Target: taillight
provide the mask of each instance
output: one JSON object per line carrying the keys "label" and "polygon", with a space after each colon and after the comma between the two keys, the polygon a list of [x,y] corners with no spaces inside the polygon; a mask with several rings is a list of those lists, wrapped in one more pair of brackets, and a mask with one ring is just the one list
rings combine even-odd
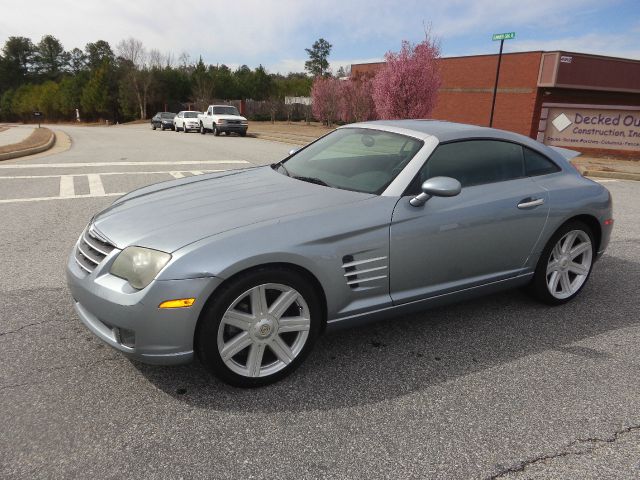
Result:
{"label": "taillight", "polygon": [[614,221],[613,219],[607,219],[603,222],[605,226],[609,226],[613,225]]}

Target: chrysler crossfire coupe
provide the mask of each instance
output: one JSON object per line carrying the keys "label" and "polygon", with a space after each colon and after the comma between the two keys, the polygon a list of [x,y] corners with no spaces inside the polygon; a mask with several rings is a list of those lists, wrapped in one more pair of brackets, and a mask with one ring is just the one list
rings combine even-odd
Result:
{"label": "chrysler crossfire coupe", "polygon": [[134,359],[153,364],[176,364],[190,361],[195,357],[224,382],[245,387],[265,385],[288,375],[305,359],[319,335],[327,329],[384,318],[514,287],[526,287],[538,300],[555,306],[573,299],[587,283],[594,262],[607,247],[613,225],[611,196],[606,188],[580,175],[569,161],[574,152],[549,147],[521,135],[489,128],[427,120],[401,120],[359,123],[340,127],[275,164],[177,179],[141,188],[124,196],[93,217],[73,248],[67,264],[67,280],[79,318],[99,339]]}

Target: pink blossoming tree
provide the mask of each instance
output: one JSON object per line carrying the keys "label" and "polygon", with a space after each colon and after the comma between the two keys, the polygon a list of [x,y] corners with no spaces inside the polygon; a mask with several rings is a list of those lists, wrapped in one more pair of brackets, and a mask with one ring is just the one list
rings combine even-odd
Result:
{"label": "pink blossoming tree", "polygon": [[312,112],[315,118],[327,124],[330,128],[339,117],[341,102],[341,89],[340,80],[332,77],[327,77],[317,76],[314,81],[311,89],[312,105]]}
{"label": "pink blossoming tree", "polygon": [[375,119],[375,108],[372,95],[372,79],[365,77],[362,78],[350,79],[341,81],[341,100],[340,119],[344,122],[357,122]]}
{"label": "pink blossoming tree", "polygon": [[427,118],[435,106],[438,89],[442,83],[437,66],[437,60],[441,54],[438,43],[427,33],[425,41],[415,45],[403,40],[401,49],[398,53],[388,52],[385,56],[386,63],[377,73],[373,81],[373,98],[378,118],[386,119]]}

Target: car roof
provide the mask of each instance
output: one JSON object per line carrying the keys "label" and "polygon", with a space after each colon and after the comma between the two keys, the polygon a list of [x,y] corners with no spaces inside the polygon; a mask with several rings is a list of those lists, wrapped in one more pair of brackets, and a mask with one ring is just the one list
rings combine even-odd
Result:
{"label": "car roof", "polygon": [[422,137],[427,136],[432,136],[438,139],[439,142],[447,142],[456,140],[480,138],[501,139],[520,143],[539,150],[542,144],[528,137],[512,132],[487,127],[437,120],[407,119],[409,120],[381,120],[357,123],[344,126],[347,127],[362,127],[398,130],[403,130],[407,133],[414,132],[418,134]]}
{"label": "car roof", "polygon": [[380,120],[357,123],[346,125],[339,128],[371,128],[390,131],[407,135],[413,135],[419,138],[434,137],[441,143],[459,140],[492,139],[515,142],[528,147],[545,155],[555,160],[566,168],[568,164],[567,155],[529,137],[513,132],[487,127],[437,120],[406,119],[408,120]]}

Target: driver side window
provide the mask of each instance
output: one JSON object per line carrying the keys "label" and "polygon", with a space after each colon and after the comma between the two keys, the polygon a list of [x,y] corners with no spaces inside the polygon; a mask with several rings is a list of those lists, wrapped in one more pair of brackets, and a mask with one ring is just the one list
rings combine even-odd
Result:
{"label": "driver side window", "polygon": [[420,193],[422,183],[427,179],[438,176],[443,176],[455,178],[460,182],[463,188],[471,186],[499,182],[525,177],[524,161],[522,147],[514,143],[492,140],[470,140],[443,144],[433,152],[412,183],[410,194]]}

